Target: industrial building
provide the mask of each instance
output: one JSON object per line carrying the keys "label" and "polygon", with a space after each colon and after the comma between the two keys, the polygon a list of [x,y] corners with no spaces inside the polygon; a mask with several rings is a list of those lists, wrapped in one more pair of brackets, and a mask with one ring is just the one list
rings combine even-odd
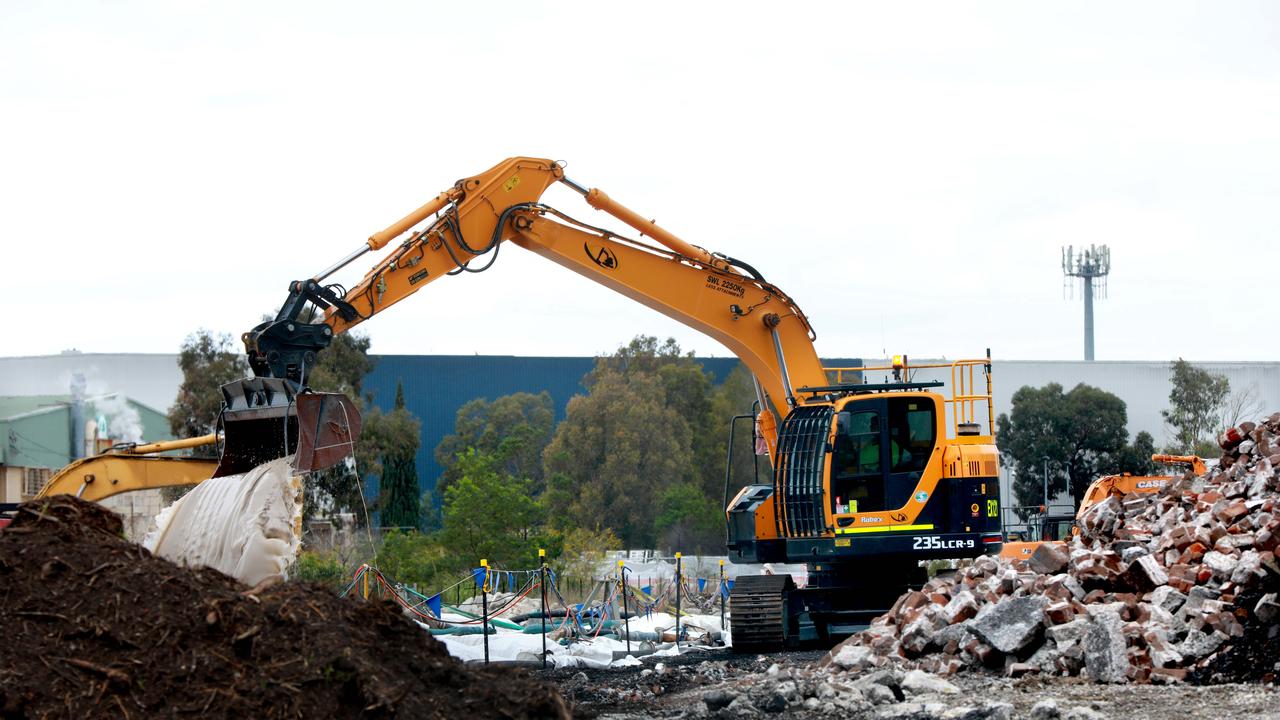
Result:
{"label": "industrial building", "polygon": [[[422,421],[422,439],[416,461],[422,489],[429,490],[440,472],[433,453],[442,438],[453,431],[455,414],[466,401],[481,397],[491,399],[515,392],[548,392],[553,398],[559,420],[570,397],[586,392],[580,383],[595,361],[589,357],[532,357],[476,355],[376,355],[374,369],[364,381],[364,389],[383,410],[392,408],[397,383],[404,383],[407,408]],[[993,394],[996,414],[1008,411],[1013,393],[1025,385],[1039,387],[1054,381],[1069,389],[1082,382],[1118,395],[1126,403],[1130,437],[1144,430],[1153,436],[1158,446],[1170,441],[1161,416],[1170,393],[1169,361],[1040,361],[996,360],[993,364]],[[95,354],[65,353],[60,355],[0,358],[0,396],[30,393],[66,393],[73,374],[83,373],[91,389],[106,388],[136,400],[139,407],[168,408],[182,379],[175,354]],[[1233,392],[1251,392],[1257,412],[1280,411],[1280,362],[1216,362],[1195,363],[1199,367],[1228,378]],[[733,357],[698,359],[719,382],[739,363]],[[887,360],[825,359],[830,367],[884,366]],[[919,370],[912,379],[949,379],[939,371]],[[150,410],[159,428],[168,433],[159,412]],[[148,440],[168,437],[147,435]],[[872,372],[869,381],[879,380]]]}
{"label": "industrial building", "polygon": [[[172,438],[165,415],[156,409],[118,393],[93,396],[72,394],[0,396],[0,503],[16,503],[32,498],[56,471],[75,459],[103,451],[120,442],[160,441]],[[102,502],[125,518],[127,536],[140,538],[150,520],[162,508],[159,490],[147,490],[109,498]]]}

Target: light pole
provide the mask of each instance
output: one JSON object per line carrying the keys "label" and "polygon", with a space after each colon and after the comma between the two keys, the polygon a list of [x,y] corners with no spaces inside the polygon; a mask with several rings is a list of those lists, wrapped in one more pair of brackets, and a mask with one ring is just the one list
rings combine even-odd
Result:
{"label": "light pole", "polygon": [[1043,466],[1044,503],[1047,513],[1047,508],[1049,504],[1049,491],[1048,470],[1049,456],[1042,456]]}

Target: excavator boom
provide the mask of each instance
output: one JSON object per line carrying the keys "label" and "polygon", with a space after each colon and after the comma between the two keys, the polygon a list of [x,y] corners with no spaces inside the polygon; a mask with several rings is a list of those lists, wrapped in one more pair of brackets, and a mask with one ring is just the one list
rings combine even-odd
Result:
{"label": "excavator boom", "polygon": [[[506,240],[538,254],[716,338],[738,355],[753,373],[761,389],[762,427],[770,449],[776,444],[776,423],[786,415],[800,386],[825,386],[828,380],[813,346],[814,333],[805,315],[788,296],[745,263],[697,247],[624,206],[599,189],[589,189],[565,177],[559,162],[516,156],[478,175],[463,179],[408,215],[373,235],[352,253],[312,278],[291,283],[289,296],[274,320],[264,322],[243,336],[250,364],[258,378],[279,378],[301,389],[318,353],[336,337],[443,277],[487,269]],[[544,191],[558,181],[581,194],[588,205],[618,219],[657,243],[632,240],[576,219],[539,202]],[[364,254],[384,247],[408,232],[408,236],[348,291],[323,283],[327,277]],[[301,314],[309,302],[324,310],[323,323],[303,323]],[[281,418],[288,413],[288,398],[282,393],[269,404]]]}

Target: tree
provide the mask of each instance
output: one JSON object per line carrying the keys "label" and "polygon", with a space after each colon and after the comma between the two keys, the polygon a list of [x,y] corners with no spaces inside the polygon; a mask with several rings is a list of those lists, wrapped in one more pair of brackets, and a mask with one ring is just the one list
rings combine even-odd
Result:
{"label": "tree", "polygon": [[[418,444],[415,437],[411,445],[403,441],[391,447],[383,462],[383,473],[381,477],[381,488],[383,495],[381,506],[381,524],[386,527],[417,528],[420,514],[419,499],[420,490],[415,457]],[[408,415],[404,401],[403,384],[398,381],[393,417],[399,414]]]}
{"label": "tree", "polygon": [[321,583],[327,586],[329,590],[335,592],[342,589],[350,579],[336,553],[304,549],[298,556],[295,564],[290,575],[292,579],[302,582],[312,582]]}
{"label": "tree", "polygon": [[560,527],[579,527],[595,530],[612,529],[628,547],[653,547],[656,540],[655,523],[656,509],[660,496],[670,485],[688,480],[691,455],[690,427],[677,411],[665,404],[665,388],[657,373],[626,374],[607,371],[596,375],[589,394],[572,398],[568,404],[566,413],[544,455],[548,484],[546,499]]}
{"label": "tree", "polygon": [[669,552],[706,553],[723,550],[725,529],[724,516],[718,503],[692,484],[679,484],[666,489],[661,496],[655,526],[662,548]]}
{"label": "tree", "polygon": [[377,563],[380,570],[397,582],[418,584],[429,588],[434,587],[436,579],[441,575],[454,573],[467,567],[469,564],[449,551],[435,538],[412,531],[393,530],[384,534],[377,555]]}
{"label": "tree", "polygon": [[[235,348],[229,335],[225,334],[216,335],[205,329],[199,329],[185,338],[181,347],[178,362],[183,378],[173,405],[169,409],[167,417],[171,432],[178,438],[198,437],[214,432],[222,406],[221,385],[246,377],[248,369],[243,352]],[[217,451],[210,447],[194,449],[212,457]]]}
{"label": "tree", "polygon": [[[738,371],[723,391],[713,387],[713,379],[691,353],[684,353],[672,338],[662,342],[652,336],[638,336],[610,355],[600,357],[583,382],[589,394],[573,398],[543,455],[547,479],[546,500],[560,526],[614,531],[629,547],[654,547],[659,540],[718,547],[719,521],[705,520],[722,512],[729,419],[736,414],[750,411],[754,392],[749,373]],[[737,482],[750,482],[751,440],[748,426],[737,440],[748,450],[736,460],[745,470],[736,475]]]}
{"label": "tree", "polygon": [[544,391],[538,394],[520,392],[499,397],[492,401],[482,398],[469,401],[456,412],[455,432],[444,437],[435,449],[435,459],[445,469],[435,485],[436,499],[442,500],[447,489],[460,475],[456,457],[472,448],[493,457],[508,475],[530,479],[532,493],[539,496],[544,488],[542,454],[553,433],[555,417],[553,399]]}
{"label": "tree", "polygon": [[473,449],[459,455],[458,462],[461,472],[457,481],[446,490],[441,541],[450,551],[472,564],[484,557],[497,567],[530,568],[537,566],[537,548],[547,546],[547,539],[542,533],[546,515],[544,507],[530,496],[528,480],[509,476],[499,470],[497,459]]}
{"label": "tree", "polygon": [[1256,419],[1262,413],[1264,408],[1261,398],[1258,384],[1254,382],[1235,392],[1230,393],[1224,400],[1219,409],[1220,422],[1219,429],[1224,430],[1228,427],[1238,426],[1242,422]]}
{"label": "tree", "polygon": [[1157,467],[1150,457],[1156,452],[1154,440],[1151,434],[1145,431],[1140,431],[1135,437],[1131,445],[1127,445],[1116,452],[1105,466],[1101,468],[1102,472],[1111,474],[1128,473],[1132,475],[1143,476],[1154,475],[1157,471]]}
{"label": "tree", "polygon": [[[733,417],[740,415],[753,415],[756,396],[751,374],[740,362],[712,392],[712,415],[716,424],[712,431],[719,440],[717,468],[721,470],[726,457],[730,458],[729,478],[732,484],[729,488],[730,497],[744,486],[750,484],[771,483],[772,471],[768,456],[757,456],[754,438],[754,421],[738,420],[733,437],[734,445],[732,455],[728,455],[729,425]],[[723,502],[723,484],[715,497]]]}
{"label": "tree", "polygon": [[1174,443],[1173,450],[1180,454],[1192,453],[1202,455],[1211,455],[1217,450],[1211,435],[1218,427],[1221,417],[1222,407],[1230,392],[1229,382],[1226,377],[1212,374],[1180,358],[1171,364],[1170,380],[1173,386],[1169,396],[1170,408],[1161,412],[1165,422],[1173,431]]}
{"label": "tree", "polygon": [[[368,336],[356,333],[345,333],[335,337],[329,347],[319,353],[317,363],[308,376],[308,385],[315,391],[342,393],[350,398],[362,414],[362,431],[356,442],[354,457],[351,461],[311,475],[306,484],[306,501],[304,505],[304,517],[327,516],[340,512],[353,511],[358,525],[363,523],[362,479],[372,476],[382,478],[387,469],[383,462],[388,458],[413,458],[420,442],[420,423],[403,405],[388,413],[383,413],[362,395],[362,381],[373,369],[373,359],[367,355],[371,342]],[[411,526],[416,525],[416,520],[405,524]],[[416,476],[416,464],[411,472]]]}
{"label": "tree", "polygon": [[1024,386],[1014,393],[1010,413],[1000,415],[997,421],[997,444],[1015,474],[1014,490],[1018,505],[1042,505],[1044,498],[1044,470],[1047,458],[1049,493],[1051,497],[1066,489],[1077,506],[1087,487],[1102,470],[1114,466],[1113,455],[1125,447],[1128,434],[1125,403],[1115,395],[1081,383],[1065,394],[1060,384],[1051,383],[1042,388]]}
{"label": "tree", "polygon": [[591,392],[600,378],[615,374],[627,377],[654,374],[661,379],[664,406],[677,412],[691,431],[689,448],[690,456],[686,479],[697,484],[707,496],[716,497],[722,494],[727,420],[723,423],[717,419],[712,398],[712,377],[695,358],[692,352],[684,353],[672,337],[660,343],[656,337],[640,335],[634,338],[612,354],[598,358],[595,367],[584,379],[584,386]]}

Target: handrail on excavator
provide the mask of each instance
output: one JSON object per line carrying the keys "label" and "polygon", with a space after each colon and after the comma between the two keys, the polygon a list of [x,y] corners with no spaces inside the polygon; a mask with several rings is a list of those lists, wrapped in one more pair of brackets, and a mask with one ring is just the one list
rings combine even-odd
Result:
{"label": "handrail on excavator", "polygon": [[[990,365],[991,357],[981,358],[961,359],[949,362],[935,363],[915,363],[908,365],[904,361],[902,365],[850,367],[824,367],[827,372],[836,374],[836,384],[844,383],[843,377],[846,372],[898,371],[905,374],[912,370],[929,369],[949,369],[951,378],[950,388],[951,396],[943,398],[952,408],[953,432],[959,435],[959,426],[976,422],[976,403],[985,401],[989,434],[994,434],[994,406]],[[985,393],[977,391],[975,372],[981,365],[987,386]]]}

